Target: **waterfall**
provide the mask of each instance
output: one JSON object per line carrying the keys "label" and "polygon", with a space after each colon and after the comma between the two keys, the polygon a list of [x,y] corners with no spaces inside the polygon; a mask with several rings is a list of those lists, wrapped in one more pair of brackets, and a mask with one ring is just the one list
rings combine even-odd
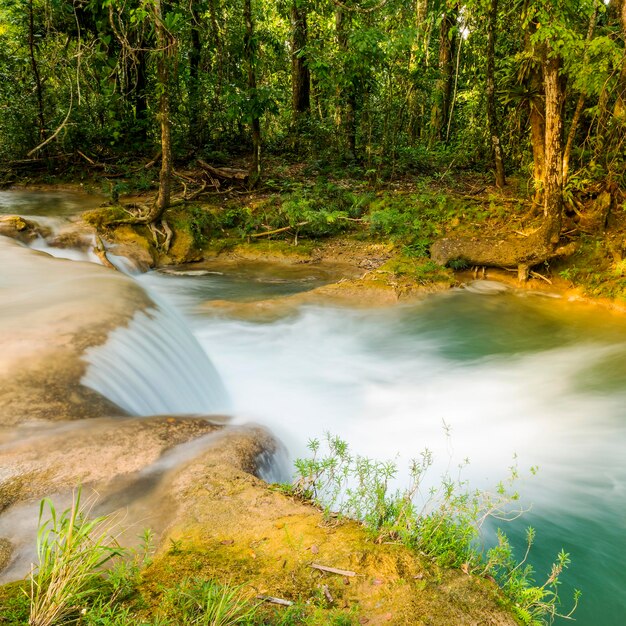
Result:
{"label": "waterfall", "polygon": [[110,334],[106,344],[87,350],[83,358],[89,365],[81,383],[96,391],[133,415],[178,414],[213,414],[226,412],[229,407],[228,396],[219,375],[207,355],[191,333],[185,321],[174,311],[160,304],[157,308],[137,313],[127,326],[118,328]]}

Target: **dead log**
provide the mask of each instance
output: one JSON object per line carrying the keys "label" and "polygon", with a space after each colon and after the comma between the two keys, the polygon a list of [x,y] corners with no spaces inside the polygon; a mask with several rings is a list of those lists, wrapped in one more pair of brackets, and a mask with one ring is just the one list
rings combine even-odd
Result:
{"label": "dead log", "polygon": [[247,170],[226,167],[218,168],[210,165],[201,159],[196,159],[201,168],[207,172],[211,176],[217,179],[229,181],[235,181],[242,184],[248,183],[249,173]]}

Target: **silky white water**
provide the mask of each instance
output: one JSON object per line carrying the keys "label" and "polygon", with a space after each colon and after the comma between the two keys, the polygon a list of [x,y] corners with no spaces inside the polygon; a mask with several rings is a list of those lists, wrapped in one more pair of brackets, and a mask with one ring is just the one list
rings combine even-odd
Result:
{"label": "silky white water", "polygon": [[[549,299],[511,295],[483,296],[460,291],[433,297],[419,304],[382,311],[357,311],[327,307],[303,307],[298,314],[267,324],[201,313],[183,287],[185,278],[154,275],[140,279],[185,311],[192,331],[215,365],[228,392],[236,420],[264,423],[283,441],[292,459],[305,454],[308,440],[327,431],[348,441],[354,452],[382,460],[395,459],[400,467],[399,483],[407,476],[408,461],[427,447],[434,452],[436,462],[426,481],[435,486],[443,473],[470,459],[462,474],[473,487],[493,488],[516,463],[522,476],[517,485],[529,514],[505,530],[521,544],[524,525],[537,525],[538,540],[531,557],[537,568],[537,580],[546,580],[552,559],[562,547],[572,555],[573,565],[563,589],[579,586],[586,592],[577,617],[578,624],[621,624],[626,608],[620,552],[626,549],[626,465],[623,452],[626,441],[626,326],[621,318]],[[239,299],[246,299],[245,287],[240,286]],[[531,476],[530,466],[539,466],[537,476]]]}

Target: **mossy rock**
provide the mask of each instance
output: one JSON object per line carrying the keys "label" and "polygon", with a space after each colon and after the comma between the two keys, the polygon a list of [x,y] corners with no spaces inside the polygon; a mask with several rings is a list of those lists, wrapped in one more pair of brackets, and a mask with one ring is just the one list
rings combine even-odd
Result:
{"label": "mossy rock", "polygon": [[106,205],[83,213],[82,218],[86,223],[94,227],[99,231],[104,230],[124,219],[128,219],[129,214],[123,206],[119,205]]}

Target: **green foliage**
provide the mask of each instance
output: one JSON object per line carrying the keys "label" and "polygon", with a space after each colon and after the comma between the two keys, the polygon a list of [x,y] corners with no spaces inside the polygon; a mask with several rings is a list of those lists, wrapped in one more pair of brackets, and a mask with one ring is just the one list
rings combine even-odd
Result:
{"label": "green foliage", "polygon": [[444,226],[451,220],[463,214],[474,213],[479,209],[468,203],[462,204],[453,197],[442,193],[423,192],[404,195],[385,195],[372,203],[368,218],[371,235],[382,236],[402,245],[405,256],[427,257],[432,240],[442,234]]}
{"label": "green foliage", "polygon": [[237,624],[248,624],[252,622],[258,609],[258,603],[252,603],[247,599],[244,587],[227,584],[222,584],[212,580],[194,579],[186,579],[177,586],[167,590],[160,607],[161,611],[166,618],[175,618],[177,623],[187,625],[216,626],[233,626]]}
{"label": "green foliage", "polygon": [[5,626],[13,626],[27,624],[30,608],[30,602],[27,590],[27,584],[24,580],[0,586],[0,625]]}
{"label": "green foliage", "polygon": [[201,247],[205,245],[209,237],[216,232],[219,227],[219,223],[214,214],[210,210],[195,206],[190,206],[185,209],[185,221],[193,237],[194,243],[197,247]]}
{"label": "green foliage", "polygon": [[[99,568],[112,559],[123,554],[111,535],[110,520],[105,517],[89,518],[90,506],[81,503],[81,489],[75,492],[71,507],[58,514],[52,502],[46,499],[41,502],[39,514],[39,529],[37,539],[37,550],[38,562],[30,576],[31,587],[30,594],[31,605],[29,623],[33,626],[49,626],[65,619],[80,609],[86,601],[97,593],[100,585]],[[47,511],[49,519],[43,518]]]}
{"label": "green foliage", "polygon": [[[241,233],[248,234],[283,229],[275,236],[293,238],[302,237],[321,238],[336,235],[357,228],[372,199],[372,194],[366,192],[360,193],[339,185],[321,180],[311,187],[301,187],[280,196],[273,196],[259,207],[249,211],[240,219],[241,212],[237,215]],[[224,217],[228,218],[228,211]]]}
{"label": "green foliage", "polygon": [[535,530],[530,526],[526,532],[526,550],[522,561],[516,561],[513,550],[507,537],[500,529],[497,534],[498,543],[487,552],[484,572],[489,572],[497,581],[508,597],[512,599],[513,612],[524,626],[539,626],[552,623],[558,617],[570,618],[576,610],[581,595],[580,591],[575,590],[573,606],[567,615],[560,614],[559,609],[561,602],[559,596],[560,577],[571,561],[568,554],[561,550],[551,568],[550,573],[542,585],[536,583],[534,570],[527,562],[528,555],[535,540]]}
{"label": "green foliage", "polygon": [[[569,556],[563,552],[559,554],[547,580],[541,586],[535,582],[533,569],[526,562],[536,534],[532,528],[527,530],[527,551],[522,561],[516,562],[507,536],[498,529],[498,544],[485,553],[478,547],[481,529],[487,520],[494,519],[501,521],[518,517],[523,511],[511,507],[520,498],[513,488],[518,475],[517,465],[511,467],[510,476],[492,492],[470,489],[468,481],[462,478],[462,471],[467,462],[459,466],[456,477],[446,471],[437,484],[427,489],[427,496],[420,501],[434,460],[428,448],[410,463],[408,485],[400,490],[391,488],[398,471],[395,462],[382,462],[351,454],[347,442],[327,433],[323,444],[317,439],[309,440],[310,457],[295,460],[297,478],[290,489],[295,496],[310,500],[322,507],[326,516],[337,515],[360,520],[377,540],[399,540],[445,567],[462,567],[466,571],[492,576],[496,579],[520,621],[527,626],[538,626],[552,623],[555,617],[560,616],[559,577],[569,564]],[[574,597],[574,606],[565,617],[570,617],[576,608],[580,594],[577,590]]]}

